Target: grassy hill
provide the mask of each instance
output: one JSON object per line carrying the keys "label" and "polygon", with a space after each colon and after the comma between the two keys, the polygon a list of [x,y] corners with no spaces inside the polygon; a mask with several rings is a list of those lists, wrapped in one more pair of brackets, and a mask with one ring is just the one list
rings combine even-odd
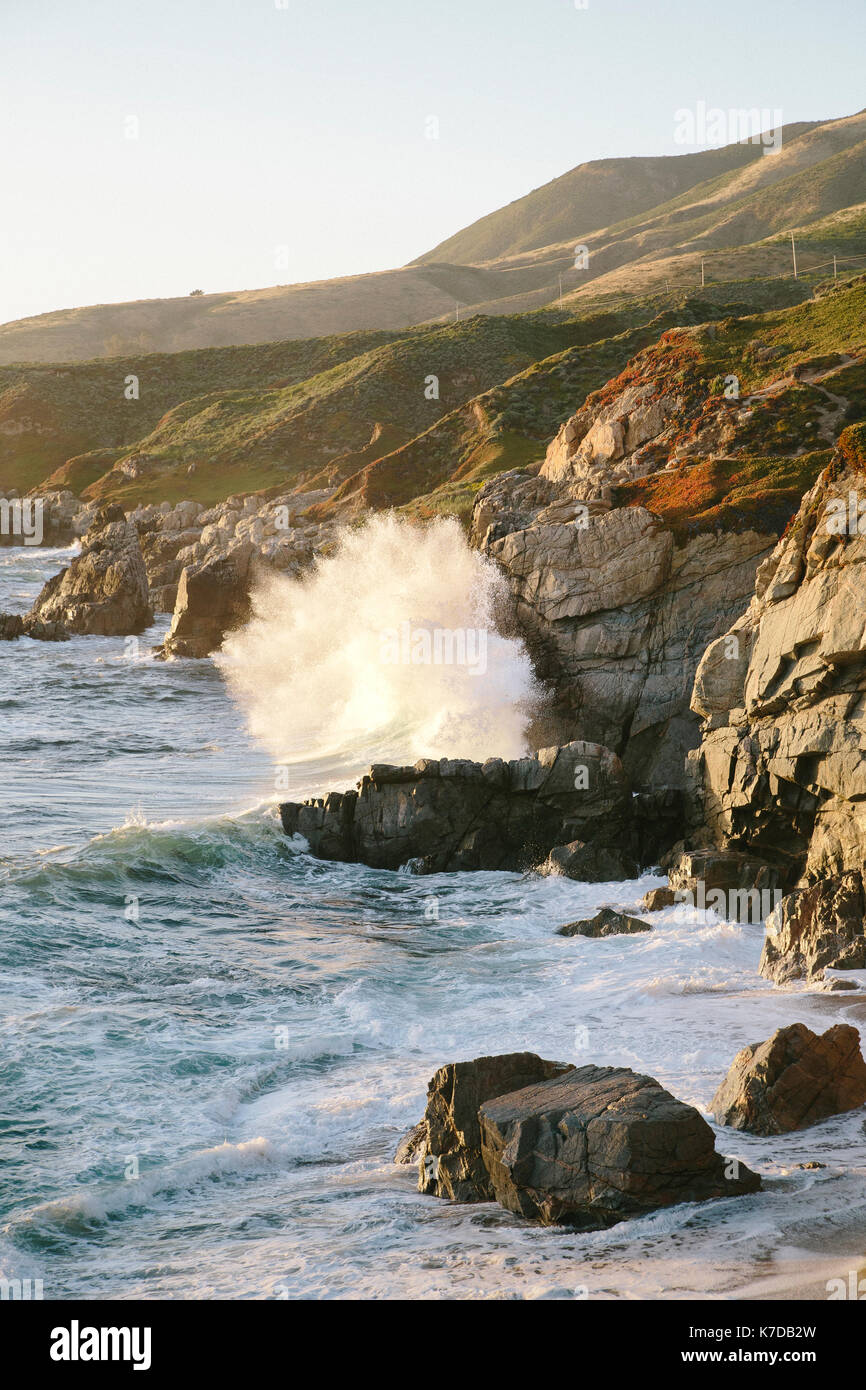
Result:
{"label": "grassy hill", "polygon": [[[411,329],[406,334],[353,334],[318,340],[64,365],[0,368],[0,455],[3,481],[23,488],[68,487],[79,495],[131,504],[192,498],[209,505],[237,492],[337,489],[311,512],[311,519],[394,506],[419,517],[445,511],[466,518],[480,485],[495,472],[539,463],[559,425],[594,393],[618,390],[622,372],[639,371],[663,383],[671,373],[691,372],[696,417],[714,393],[710,383],[733,370],[750,392],[810,357],[863,352],[866,320],[863,282],[812,300],[810,285],[789,279],[738,283],[707,287],[703,294],[637,297],[612,310],[543,311]],[[794,451],[804,419],[801,397],[811,389],[793,384],[757,415],[744,439],[755,457]],[[853,367],[839,378],[856,411],[866,403],[866,390]],[[122,394],[126,369],[137,365],[142,396],[130,402]],[[714,323],[714,334],[681,341],[676,333]],[[649,505],[670,501],[669,481]],[[433,376],[438,379],[438,398],[427,389]]]}
{"label": "grassy hill", "polygon": [[[716,149],[675,156],[609,159],[585,163],[455,234],[415,261],[419,265],[441,260],[473,264],[496,261],[519,253],[566,242],[583,241],[588,234],[649,212],[709,179],[730,174],[763,159],[760,146],[739,143]],[[813,127],[803,124],[785,129],[785,138],[791,138]]]}
{"label": "grassy hill", "polygon": [[[838,120],[785,126],[780,150],[766,156],[759,145],[740,143],[701,152],[655,158],[602,160],[584,164],[458,233],[404,268],[307,284],[69,309],[0,325],[0,364],[42,361],[56,363],[295,339],[302,340],[366,330],[401,333],[413,325],[442,321],[459,314],[513,315],[552,305],[559,297],[560,275],[566,293],[582,299],[654,293],[672,279],[681,289],[700,280],[700,259],[709,257],[710,278],[739,279],[785,273],[788,263],[778,238],[795,228],[805,240],[816,222],[823,226],[820,254],[866,254],[862,227],[851,222],[834,226],[831,218],[865,202],[866,112]],[[574,246],[580,242],[590,249],[589,268],[574,269]]]}

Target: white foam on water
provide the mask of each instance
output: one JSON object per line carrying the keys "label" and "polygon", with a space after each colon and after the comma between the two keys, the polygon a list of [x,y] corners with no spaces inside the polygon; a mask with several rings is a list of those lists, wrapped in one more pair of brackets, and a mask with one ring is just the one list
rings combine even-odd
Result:
{"label": "white foam on water", "polygon": [[[507,597],[506,582],[494,565],[469,547],[456,520],[441,519],[419,528],[389,513],[342,532],[335,553],[319,560],[312,574],[299,580],[277,575],[261,582],[253,597],[253,621],[228,639],[215,659],[246,716],[251,731],[281,763],[306,764],[331,760],[357,774],[372,761],[409,762],[421,757],[513,758],[526,752],[525,729],[540,694],[523,644],[496,631],[496,609]],[[443,646],[443,661],[427,660],[424,649],[401,640],[407,631],[458,634],[453,647]]]}

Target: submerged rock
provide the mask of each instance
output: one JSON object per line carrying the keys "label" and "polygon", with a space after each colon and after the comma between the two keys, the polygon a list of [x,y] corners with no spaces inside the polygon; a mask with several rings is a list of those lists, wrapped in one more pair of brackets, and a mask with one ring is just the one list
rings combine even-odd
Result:
{"label": "submerged rock", "polygon": [[[149,601],[147,576],[135,526],[127,520],[121,506],[111,505],[98,510],[84,539],[81,551],[64,570],[50,579],[42,589],[26,621],[47,625],[58,624],[69,633],[108,636],[138,633],[148,626],[153,616]],[[50,626],[30,634],[52,641]]]}
{"label": "submerged rock", "polygon": [[482,1160],[479,1121],[479,1106],[488,1099],[569,1071],[568,1065],[545,1060],[532,1053],[522,1052],[480,1058],[446,1065],[438,1070],[429,1082],[427,1103],[423,1125],[426,1131],[420,1150],[419,1191],[461,1202],[490,1200],[493,1196],[489,1176]]}
{"label": "submerged rock", "polygon": [[653,930],[651,925],[637,918],[626,915],[604,906],[592,919],[577,920],[558,928],[557,934],[563,936],[573,936],[578,935],[599,938],[622,934],[634,934]]}
{"label": "submerged rock", "polygon": [[590,1065],[570,1070],[566,1075],[482,1102],[479,1113],[483,1162],[497,1200],[509,1210],[545,1224],[568,1223],[583,1229],[603,1228],[662,1207],[754,1192],[760,1187],[760,1178],[736,1160],[728,1160],[715,1152],[713,1131],[698,1111],[673,1097],[653,1079],[625,1069]]}
{"label": "submerged rock", "polygon": [[770,1039],[743,1049],[737,1055],[726,1078],[714,1096],[710,1106],[718,1123],[766,1136],[805,1128],[833,1115],[855,1109],[866,1103],[866,1065],[861,1054],[858,1029],[847,1025],[837,1025],[818,1036],[800,1022],[777,1030]]}

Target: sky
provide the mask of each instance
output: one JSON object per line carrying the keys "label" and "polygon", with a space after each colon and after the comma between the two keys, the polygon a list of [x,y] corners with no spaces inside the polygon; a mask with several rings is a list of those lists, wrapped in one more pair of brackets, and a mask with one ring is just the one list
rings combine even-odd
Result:
{"label": "sky", "polygon": [[845,116],[865,107],[862,56],[866,48],[866,4],[853,0],[586,0],[465,0],[0,0],[0,321],[87,304],[252,288],[355,274],[404,264],[471,222],[586,160],[615,156],[678,154],[676,111],[698,108],[781,110],[784,122]]}

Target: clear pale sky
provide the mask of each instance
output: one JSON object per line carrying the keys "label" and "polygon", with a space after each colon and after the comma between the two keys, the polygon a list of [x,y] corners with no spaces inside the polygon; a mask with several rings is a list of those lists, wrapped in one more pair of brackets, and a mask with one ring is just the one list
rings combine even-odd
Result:
{"label": "clear pale sky", "polygon": [[[461,227],[590,158],[684,152],[674,141],[674,111],[704,102],[710,107],[782,109],[784,122],[847,115],[865,106],[866,4],[853,0],[590,0],[585,10],[570,0],[0,0],[0,321],[76,305],[289,283],[388,268],[412,259]],[[439,121],[439,139],[424,134],[430,115]],[[139,120],[139,139],[126,138],[130,116]]]}

